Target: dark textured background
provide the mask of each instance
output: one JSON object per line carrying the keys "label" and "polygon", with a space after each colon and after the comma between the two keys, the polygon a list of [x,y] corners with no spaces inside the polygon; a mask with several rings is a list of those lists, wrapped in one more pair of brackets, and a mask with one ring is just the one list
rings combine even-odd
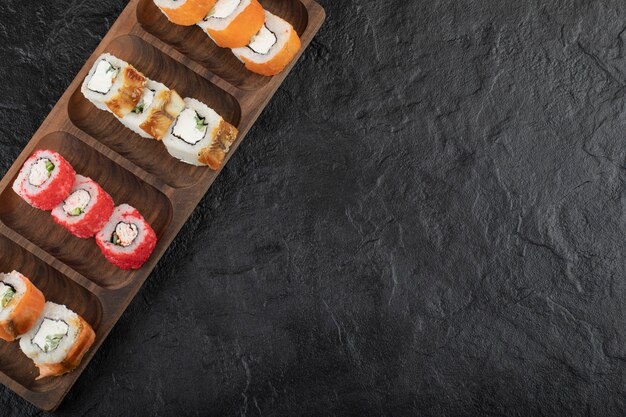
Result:
{"label": "dark textured background", "polygon": [[[58,411],[59,416],[406,416],[623,416],[626,412],[626,345],[625,160],[626,4],[621,0],[586,1],[396,0],[381,2],[320,0],[329,14],[326,24]],[[0,12],[0,169],[5,172],[125,5],[125,1],[68,0],[2,1]],[[0,386],[0,416],[45,416]]]}

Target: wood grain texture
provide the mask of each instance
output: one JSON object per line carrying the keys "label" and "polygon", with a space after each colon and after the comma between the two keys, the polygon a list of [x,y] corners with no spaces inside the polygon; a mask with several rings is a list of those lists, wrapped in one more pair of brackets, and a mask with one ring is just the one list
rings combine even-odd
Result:
{"label": "wood grain texture", "polygon": [[[96,330],[96,341],[77,370],[64,376],[35,381],[35,367],[19,350],[18,344],[0,342],[0,382],[42,410],[53,410],[58,406],[127,307],[219,173],[181,163],[170,157],[161,143],[141,138],[125,129],[110,114],[97,110],[80,95],[80,85],[98,55],[109,52],[129,62],[149,77],[176,89],[182,96],[194,97],[210,105],[239,129],[239,136],[226,158],[225,164],[241,142],[295,63],[297,59],[282,73],[273,77],[263,77],[247,72],[228,50],[218,49],[199,28],[183,28],[170,24],[149,0],[132,0],[88,60],[0,183],[0,259],[3,270],[19,270],[31,278],[49,300],[64,304],[84,317]],[[118,204],[128,203],[138,208],[157,232],[159,242],[150,260],[138,271],[122,271],[108,264],[92,239],[77,239],[54,223],[48,213],[30,208],[13,193],[11,185],[23,163],[35,149],[52,149],[62,154],[80,174],[88,176],[99,182]],[[261,3],[269,10],[291,22],[301,35],[302,46],[297,58],[310,43],[324,21],[325,11],[313,0],[268,0]]]}

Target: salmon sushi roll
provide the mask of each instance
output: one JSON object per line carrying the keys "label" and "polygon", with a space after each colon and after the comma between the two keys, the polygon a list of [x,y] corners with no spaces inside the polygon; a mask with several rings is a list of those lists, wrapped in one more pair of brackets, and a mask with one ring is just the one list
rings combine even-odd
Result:
{"label": "salmon sushi roll", "polygon": [[103,190],[96,182],[89,178],[80,175],[76,175],[76,180],[69,196],[52,210],[52,216],[55,222],[64,227],[71,233],[80,238],[90,238],[97,234],[105,225],[113,212],[114,206],[114,202],[110,195]]}
{"label": "salmon sushi roll", "polygon": [[195,99],[185,98],[186,108],[180,114],[175,122],[171,127],[163,141],[169,153],[174,157],[188,164],[199,166],[208,166],[214,170],[219,169],[237,136],[238,132],[236,128],[227,122],[211,108]]}
{"label": "salmon sushi roll", "polygon": [[164,136],[172,123],[184,108],[184,102],[177,92],[156,81],[148,80],[141,99],[137,106],[120,121],[123,125],[144,138],[150,138],[161,140]]}
{"label": "salmon sushi roll", "polygon": [[204,18],[214,6],[216,2],[215,0],[154,0],[154,2],[170,21],[176,24],[186,26],[194,25]]}
{"label": "salmon sushi roll", "polygon": [[92,345],[95,339],[95,333],[91,326],[80,316],[63,305],[56,304],[51,302],[46,302],[42,313],[37,322],[29,332],[20,338],[20,347],[24,354],[31,359],[39,370],[39,375],[37,379],[65,374],[75,369],[80,363],[83,357]]}
{"label": "salmon sushi roll", "polygon": [[75,180],[76,174],[74,170],[68,162],[58,153],[48,150],[37,150],[25,163],[13,184],[12,189],[28,203],[34,207],[43,210],[52,210],[69,195]]}
{"label": "salmon sushi roll", "polygon": [[136,108],[143,96],[144,88],[147,82],[146,77],[131,65],[109,54],[104,53],[98,58],[85,79],[81,87],[82,94],[98,108],[102,110],[110,111],[119,118],[122,118]]}
{"label": "salmon sushi roll", "polygon": [[226,48],[234,48],[245,47],[260,30],[264,24],[265,18],[264,10],[258,0],[218,0],[215,6],[203,20],[197,23],[211,38],[218,46]]}
{"label": "salmon sushi roll", "polygon": [[6,274],[0,274],[0,339],[7,341],[12,341],[30,330],[35,324],[43,311],[45,299],[41,291],[36,288],[28,278],[16,271]]}
{"label": "salmon sushi roll", "polygon": [[283,71],[293,60],[300,49],[301,43],[299,36],[291,24],[267,11],[265,11],[265,22],[257,34],[256,33],[249,44],[241,48],[236,48],[232,50],[236,57],[243,62],[247,69],[255,73],[268,76],[273,76]]}
{"label": "salmon sushi roll", "polygon": [[114,209],[112,216],[104,227],[96,236],[96,241],[102,252],[109,262],[121,269],[128,270],[141,268],[151,255],[157,243],[157,238],[155,233],[151,227],[134,207],[126,204],[122,204]]}

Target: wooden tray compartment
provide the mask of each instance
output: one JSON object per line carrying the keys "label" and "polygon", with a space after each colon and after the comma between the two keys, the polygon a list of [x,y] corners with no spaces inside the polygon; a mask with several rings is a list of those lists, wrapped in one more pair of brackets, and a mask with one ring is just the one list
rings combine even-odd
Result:
{"label": "wooden tray compartment", "polygon": [[[112,114],[98,110],[82,95],[79,84],[71,96],[68,106],[69,119],[83,131],[173,187],[187,187],[198,183],[207,173],[207,169],[177,162],[169,154],[163,144],[155,140],[143,139],[122,125]],[[107,45],[106,51],[132,64],[148,77],[176,90],[181,96],[195,98],[209,105],[233,125],[238,126],[241,116],[241,110],[235,98],[174,60],[140,38],[133,36],[125,35],[117,38]],[[91,67],[98,57],[94,57],[87,63]]]}
{"label": "wooden tray compartment", "polygon": [[[47,300],[66,305],[71,309],[79,314],[93,327],[94,331],[98,334],[102,317],[102,308],[97,296],[47,264],[22,247],[3,236],[0,236],[0,263],[6,272],[13,270],[19,271],[31,278],[33,282],[46,296]],[[64,377],[56,378],[49,378],[37,381],[35,379],[38,373],[32,361],[21,352],[18,341],[9,343],[0,340],[0,375],[10,378],[18,384],[21,389],[42,393],[52,391],[64,385]]]}
{"label": "wooden tray compartment", "polygon": [[[79,239],[54,222],[50,213],[33,208],[26,203],[9,187],[0,194],[0,221],[13,230],[101,287],[118,288],[128,283],[135,276],[140,275],[142,271],[123,271],[110,264],[101,253],[94,239]],[[137,208],[151,225],[158,237],[162,237],[172,218],[172,207],[168,198],[159,191],[75,137],[65,132],[55,132],[47,135],[37,142],[35,149],[50,149],[63,155],[79,174],[89,177],[99,183],[112,197],[116,204],[127,203]]]}
{"label": "wooden tray compartment", "polygon": [[[139,136],[126,129],[109,113],[98,110],[81,95],[80,88],[85,77],[99,55],[107,51],[125,60],[152,79],[175,89],[184,97],[193,97],[208,104],[239,129],[239,134],[224,162],[226,164],[321,26],[325,17],[324,10],[313,0],[260,0],[265,8],[291,22],[301,36],[302,47],[294,61],[282,73],[272,77],[264,77],[248,72],[229,50],[217,48],[200,28],[171,25],[150,0],[131,0],[120,16],[0,182],[0,272],[18,270],[30,277],[49,300],[64,304],[81,315],[95,327],[96,341],[77,370],[64,376],[35,381],[35,367],[19,350],[18,344],[0,342],[0,382],[41,409],[52,410],[56,408],[80,375],[220,172],[184,164],[171,157],[162,144]],[[38,148],[55,150],[67,159],[79,173],[95,180],[111,195],[117,204],[127,203],[137,207],[158,234],[159,241],[150,259],[139,271],[122,271],[109,264],[101,254],[94,240],[76,238],[54,223],[49,213],[31,208],[12,191],[11,186],[25,160]]]}
{"label": "wooden tray compartment", "polygon": [[[268,84],[272,78],[252,73],[246,70],[244,66],[233,54],[229,49],[220,48],[212,42],[206,33],[199,26],[182,26],[172,25],[158,8],[152,0],[140,0],[137,10],[137,19],[144,29],[162,41],[172,46],[188,57],[198,62],[208,70],[241,89],[248,90],[255,90]],[[300,36],[305,32],[308,22],[308,13],[306,8],[299,0],[269,0],[261,2],[265,9],[291,23]]]}

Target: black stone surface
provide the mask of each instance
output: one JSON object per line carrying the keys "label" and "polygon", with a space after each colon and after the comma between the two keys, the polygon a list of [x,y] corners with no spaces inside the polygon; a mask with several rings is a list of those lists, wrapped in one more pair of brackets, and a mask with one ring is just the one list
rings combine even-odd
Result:
{"label": "black stone surface", "polygon": [[[622,1],[551,1],[393,0],[382,2],[320,0],[329,14],[326,24],[60,408],[58,416],[547,416],[623,416],[626,412],[626,351],[625,160],[626,4]],[[5,172],[120,12],[125,1],[66,0],[2,1],[0,10],[0,169]],[[6,389],[0,387],[0,416],[45,416]]]}

